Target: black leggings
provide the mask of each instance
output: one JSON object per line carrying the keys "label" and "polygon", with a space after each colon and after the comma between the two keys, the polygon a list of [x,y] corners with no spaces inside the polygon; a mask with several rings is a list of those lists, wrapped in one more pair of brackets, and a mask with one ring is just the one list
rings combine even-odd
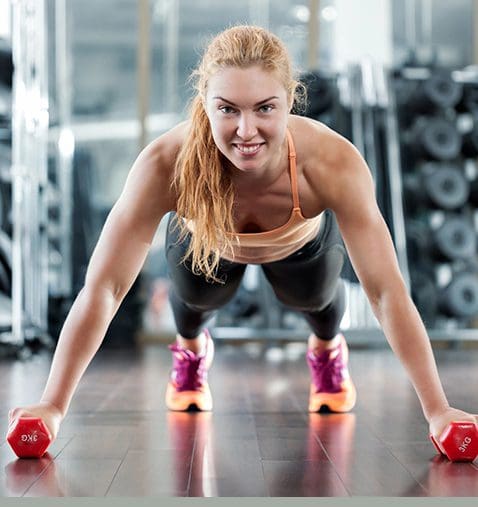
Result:
{"label": "black leggings", "polygon": [[[333,211],[326,209],[317,236],[291,255],[281,260],[260,264],[278,299],[288,307],[303,314],[316,336],[326,340],[332,339],[339,331],[339,327],[345,308],[345,298],[343,282],[340,276],[345,257],[345,251]],[[203,275],[192,274],[190,257],[182,263],[190,238],[189,233],[182,242],[178,242],[179,230],[173,226],[178,218],[173,211],[168,219],[165,249],[169,275],[172,282],[169,293],[170,300],[178,333],[185,338],[194,338],[199,335],[206,322],[212,317],[217,310],[231,300],[239,286],[247,264],[237,263],[224,259],[220,260],[217,276],[225,280],[224,284],[207,282]]]}

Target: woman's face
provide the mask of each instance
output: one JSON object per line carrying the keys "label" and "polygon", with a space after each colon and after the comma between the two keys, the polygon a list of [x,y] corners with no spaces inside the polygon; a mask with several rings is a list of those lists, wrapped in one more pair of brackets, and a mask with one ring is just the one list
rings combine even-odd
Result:
{"label": "woman's face", "polygon": [[281,151],[281,147],[285,139],[289,110],[287,93],[284,87],[274,75],[259,66],[244,68],[228,67],[219,71],[209,79],[206,100],[206,110],[210,123],[214,140],[221,153],[238,169],[243,172],[257,172],[268,167],[269,162],[276,160]]}

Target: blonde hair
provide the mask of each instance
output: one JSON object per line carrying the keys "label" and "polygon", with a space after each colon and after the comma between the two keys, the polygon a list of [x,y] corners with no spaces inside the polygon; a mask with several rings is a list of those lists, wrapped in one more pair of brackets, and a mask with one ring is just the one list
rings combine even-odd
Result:
{"label": "blonde hair", "polygon": [[194,222],[194,231],[183,261],[191,255],[192,271],[196,274],[205,274],[206,280],[223,283],[216,275],[221,255],[227,251],[231,252],[234,239],[226,234],[234,230],[233,213],[234,194],[231,179],[222,162],[222,155],[214,142],[208,118],[204,108],[209,78],[218,71],[227,67],[245,68],[256,65],[275,74],[283,84],[290,103],[295,96],[297,102],[303,102],[305,95],[303,86],[294,79],[291,62],[286,47],[277,36],[261,27],[242,25],[230,28],[218,34],[208,45],[197,68],[191,76],[195,81],[196,94],[190,106],[190,129],[176,160],[174,182],[175,190],[178,197],[176,211],[179,218],[177,222],[180,228],[179,241],[183,240],[189,230],[181,217]]}

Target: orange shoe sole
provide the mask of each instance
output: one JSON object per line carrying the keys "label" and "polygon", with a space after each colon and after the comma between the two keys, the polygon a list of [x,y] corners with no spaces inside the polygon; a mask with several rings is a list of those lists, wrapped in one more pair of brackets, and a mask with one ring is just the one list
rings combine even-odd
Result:
{"label": "orange shoe sole", "polygon": [[327,406],[330,411],[342,413],[350,411],[355,406],[356,400],[356,390],[354,385],[349,378],[342,383],[342,391],[335,393],[320,393],[315,392],[315,387],[312,383],[310,387],[309,406],[308,408],[309,412],[317,412],[321,410],[321,408]]}
{"label": "orange shoe sole", "polygon": [[168,382],[166,393],[166,405],[169,410],[176,411],[186,411],[191,409],[195,406],[199,411],[211,411],[213,407],[212,395],[208,384],[204,385],[201,390],[181,391],[178,392],[172,382]]}

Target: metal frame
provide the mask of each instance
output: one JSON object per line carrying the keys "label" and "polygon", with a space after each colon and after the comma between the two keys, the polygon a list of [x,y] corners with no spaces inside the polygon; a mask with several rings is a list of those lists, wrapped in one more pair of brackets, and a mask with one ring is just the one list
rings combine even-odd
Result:
{"label": "metal frame", "polygon": [[48,274],[47,199],[47,146],[49,115],[47,68],[46,5],[44,0],[15,0],[12,5],[12,44],[14,65],[12,121],[13,130],[12,143],[13,240],[12,343],[22,345],[29,337],[44,338],[47,342]]}

